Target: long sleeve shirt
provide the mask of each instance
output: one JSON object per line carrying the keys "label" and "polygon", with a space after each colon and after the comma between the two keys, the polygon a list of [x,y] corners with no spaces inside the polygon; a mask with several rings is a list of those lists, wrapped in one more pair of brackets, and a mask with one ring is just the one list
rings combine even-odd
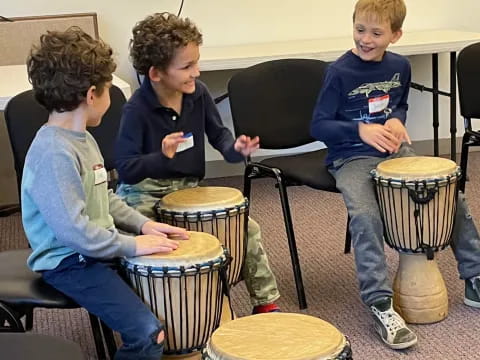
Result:
{"label": "long sleeve shirt", "polygon": [[106,173],[103,167],[103,159],[94,138],[87,132],[77,132],[54,126],[43,126],[37,133],[27,154],[23,173],[21,190],[22,208],[22,219],[25,231],[33,251],[27,262],[34,271],[55,269],[64,258],[76,253],[96,258],[110,258],[118,256],[134,256],[136,248],[134,236],[120,234],[116,227],[134,233],[140,233],[142,225],[149,219],[129,207],[110,190],[107,190]]}
{"label": "long sleeve shirt", "polygon": [[311,125],[311,133],[314,138],[325,143],[328,148],[327,165],[335,165],[335,160],[343,160],[356,156],[370,156],[383,157],[387,156],[361,140],[358,128],[359,122],[383,124],[390,118],[397,118],[405,124],[408,107],[407,103],[411,77],[411,71],[409,62],[405,57],[387,51],[380,62],[364,61],[353,52],[349,51],[328,67],[325,77],[324,83],[316,104]]}
{"label": "long sleeve shirt", "polygon": [[[149,80],[145,79],[140,87],[124,107],[120,128],[116,144],[116,167],[119,174],[119,182],[129,184],[135,184],[147,178],[160,179],[191,177],[202,179],[205,174],[205,134],[212,146],[222,154],[227,162],[240,162],[245,158],[233,148],[235,140],[229,130],[223,125],[218,111],[205,85],[197,79],[195,93],[183,95],[181,114],[177,114],[174,110],[161,105]],[[172,132],[192,133],[194,146],[181,152],[177,152],[171,160],[162,153],[161,146],[163,138]]]}

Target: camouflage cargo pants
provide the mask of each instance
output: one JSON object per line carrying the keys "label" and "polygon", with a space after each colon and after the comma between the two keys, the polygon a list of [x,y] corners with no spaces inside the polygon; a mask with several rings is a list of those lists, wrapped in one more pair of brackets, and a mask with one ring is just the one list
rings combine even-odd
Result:
{"label": "camouflage cargo pants", "polygon": [[[249,218],[248,227],[247,248],[245,262],[242,271],[242,275],[246,285],[253,306],[267,304],[277,300],[280,296],[277,286],[276,280],[269,265],[268,259],[261,242],[261,233],[260,226],[253,219]],[[158,180],[150,179],[146,179],[136,185],[120,184],[117,190],[117,194],[129,205],[151,219],[156,219],[156,212],[154,206],[162,197],[174,191],[198,186],[198,180],[194,178],[182,178],[178,179],[164,179]]]}

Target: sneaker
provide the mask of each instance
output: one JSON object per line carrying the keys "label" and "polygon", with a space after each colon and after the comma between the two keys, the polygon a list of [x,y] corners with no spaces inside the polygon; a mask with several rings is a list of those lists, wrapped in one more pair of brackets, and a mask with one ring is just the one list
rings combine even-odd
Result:
{"label": "sneaker", "polygon": [[468,278],[465,282],[465,293],[464,302],[466,305],[471,306],[476,308],[480,308],[480,275],[477,276],[469,279]]}
{"label": "sneaker", "polygon": [[377,332],[383,340],[383,342],[393,349],[405,349],[417,343],[417,336],[406,326],[405,322],[399,314],[393,309],[391,297],[385,297],[370,306],[375,323],[374,325]]}
{"label": "sneaker", "polygon": [[264,313],[277,312],[281,312],[280,308],[274,303],[271,303],[263,305],[258,305],[253,308],[252,315]]}

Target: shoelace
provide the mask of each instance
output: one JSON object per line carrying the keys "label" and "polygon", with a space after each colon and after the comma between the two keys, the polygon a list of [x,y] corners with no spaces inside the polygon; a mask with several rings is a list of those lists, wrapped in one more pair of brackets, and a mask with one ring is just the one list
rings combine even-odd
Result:
{"label": "shoelace", "polygon": [[405,323],[401,317],[394,311],[390,309],[384,312],[380,312],[379,310],[374,307],[373,310],[380,319],[383,324],[384,324],[391,335],[395,335],[397,331],[405,327]]}

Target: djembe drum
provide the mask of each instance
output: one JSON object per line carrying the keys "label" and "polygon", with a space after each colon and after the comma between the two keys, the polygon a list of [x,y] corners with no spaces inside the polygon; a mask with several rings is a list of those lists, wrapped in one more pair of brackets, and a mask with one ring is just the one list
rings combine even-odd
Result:
{"label": "djembe drum", "polygon": [[215,331],[206,346],[202,351],[202,359],[209,360],[277,360],[281,359],[298,360],[320,359],[325,360],[347,360],[352,359],[352,352],[348,339],[337,329],[332,325],[318,318],[302,314],[286,313],[267,313],[239,318],[222,325]]}
{"label": "djembe drum", "polygon": [[206,232],[215,236],[228,250],[232,259],[228,272],[229,284],[233,285],[239,281],[246,251],[248,210],[248,201],[238,189],[225,187],[196,187],[175,191],[165,196],[155,205],[159,221],[184,228],[188,230]]}
{"label": "djembe drum", "polygon": [[163,322],[165,329],[165,354],[183,354],[200,350],[220,323],[222,308],[224,286],[227,286],[226,271],[227,259],[226,252],[216,238],[210,234],[195,232],[190,232],[190,239],[180,241],[177,249],[169,253],[161,253],[124,259],[123,264],[127,274],[127,278],[142,300],[151,307],[152,312]]}
{"label": "djembe drum", "polygon": [[434,157],[406,157],[382,161],[372,173],[376,187],[379,206],[385,230],[385,238],[388,245],[399,252],[399,267],[394,282],[394,307],[408,323],[430,323],[442,320],[448,315],[448,300],[446,287],[434,257],[434,253],[445,248],[450,244],[456,211],[457,199],[457,181],[460,176],[459,167],[451,160]]}

